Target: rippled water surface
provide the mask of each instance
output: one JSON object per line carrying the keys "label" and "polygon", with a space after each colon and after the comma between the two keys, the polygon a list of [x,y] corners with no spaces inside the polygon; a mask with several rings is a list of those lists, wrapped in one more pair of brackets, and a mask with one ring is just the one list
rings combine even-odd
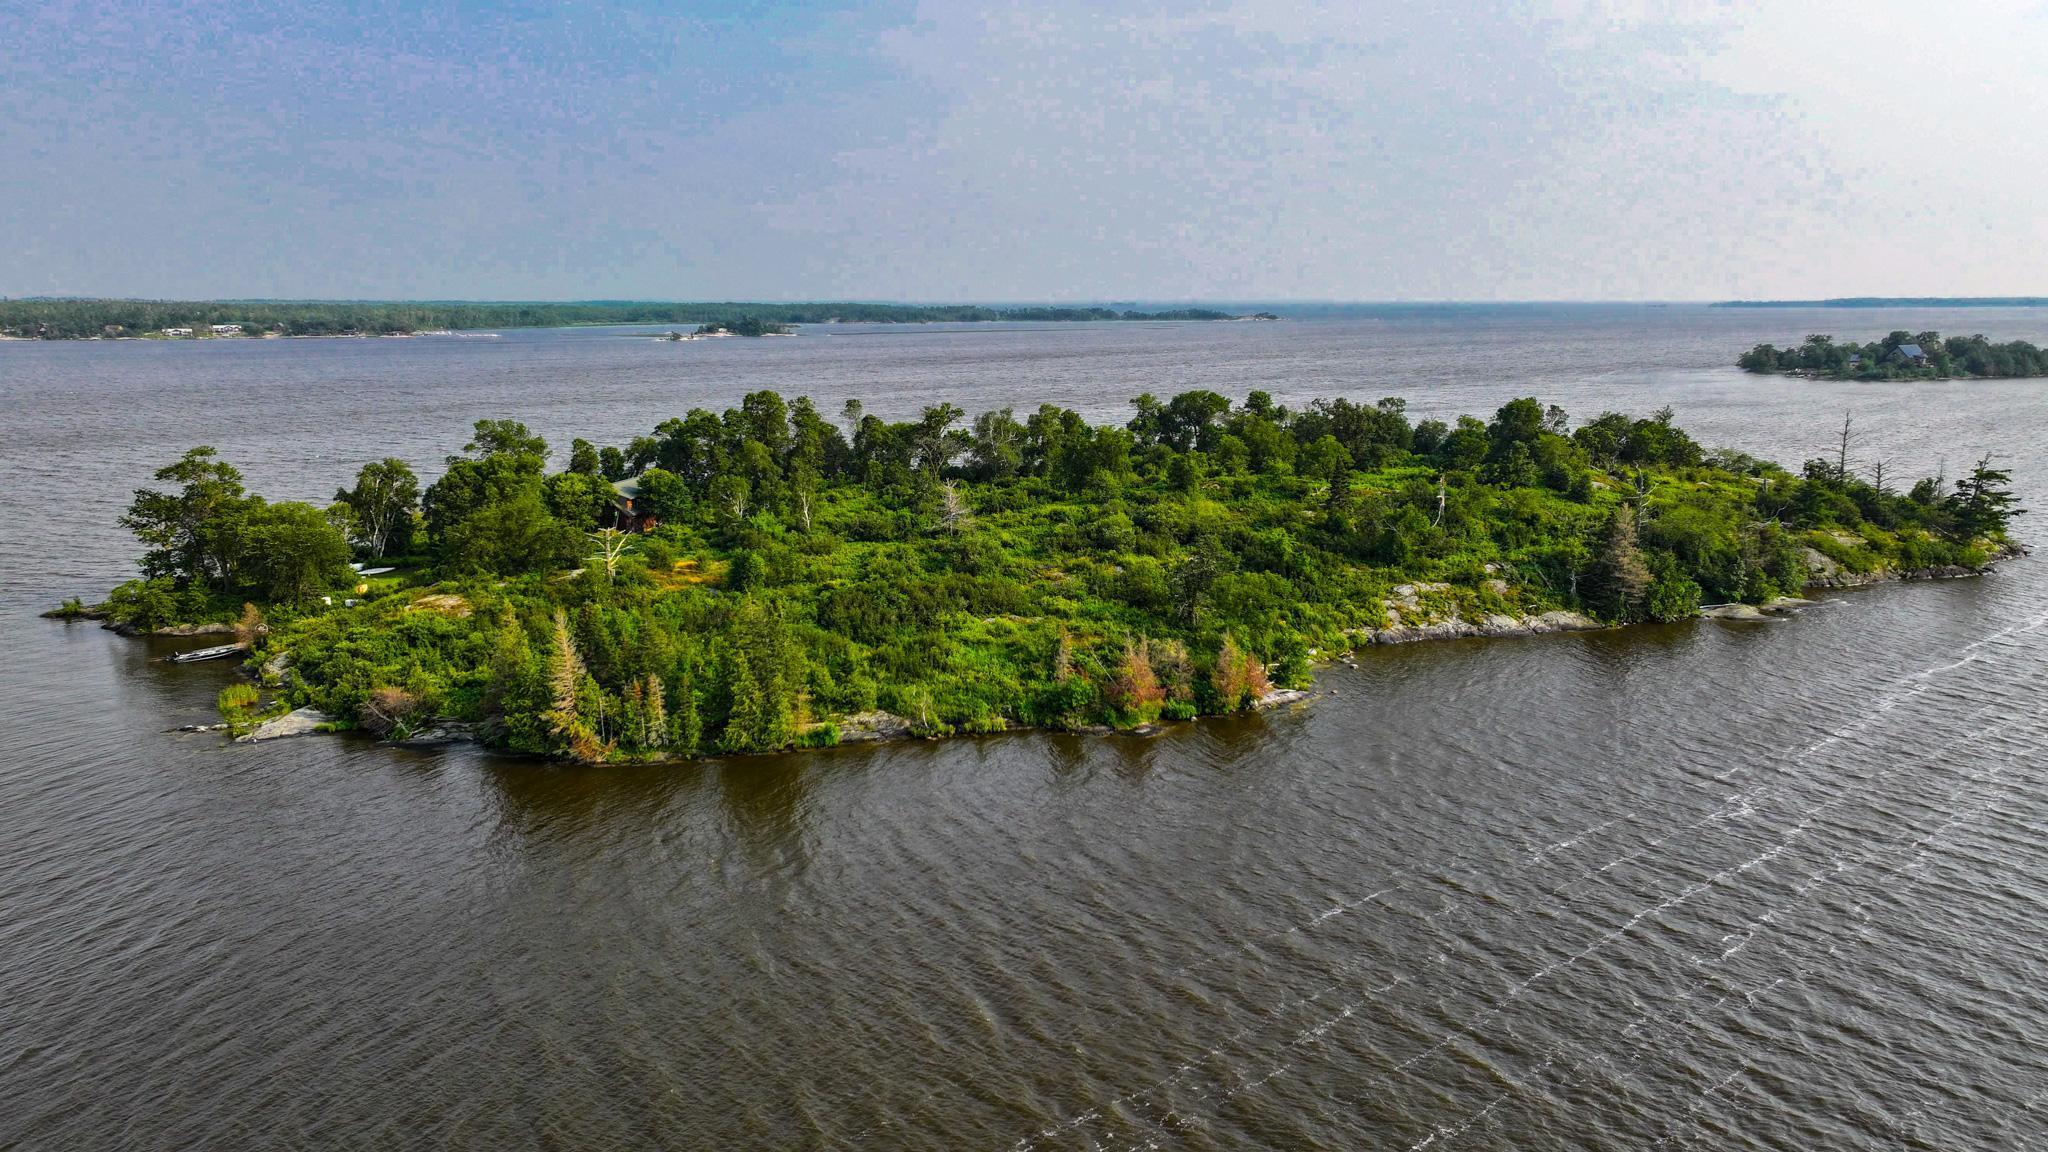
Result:
{"label": "rippled water surface", "polygon": [[517,416],[552,437],[620,441],[694,405],[724,407],[758,386],[898,415],[941,398],[975,409],[1052,401],[1110,417],[1137,391],[1268,389],[1278,397],[1406,395],[1421,414],[1480,413],[1531,392],[1582,415],[1670,406],[1703,440],[1798,464],[1853,410],[1866,456],[1917,473],[1996,451],[2034,503],[2048,508],[2048,387],[2027,383],[1902,387],[1753,380],[1721,366],[1754,341],[1928,327],[2048,342],[2048,312],[1756,313],[1683,308],[1420,310],[1293,324],[811,329],[794,339],[665,345],[606,329],[403,341],[0,344],[0,601],[7,641],[0,700],[0,1147],[841,1148],[2007,1148],[2048,1145],[2048,596],[2037,560],[1976,580],[1841,593],[1793,620],[1374,650],[1321,676],[1328,695],[1295,712],[1179,726],[1154,739],[1024,735],[647,769],[567,769],[464,751],[412,754],[336,737],[237,748],[164,729],[207,717],[226,669],[163,665],[164,645],[33,618],[41,607],[124,579],[131,548],[111,522],[147,473],[192,443],[215,443],[267,495],[321,500],[369,457],[437,461],[479,416]]}

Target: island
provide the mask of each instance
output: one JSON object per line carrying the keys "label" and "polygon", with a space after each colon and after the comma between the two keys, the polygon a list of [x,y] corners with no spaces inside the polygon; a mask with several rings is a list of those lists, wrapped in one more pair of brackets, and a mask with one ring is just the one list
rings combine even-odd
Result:
{"label": "island", "polygon": [[765,321],[753,316],[747,316],[731,322],[711,322],[700,325],[688,336],[678,332],[667,333],[664,338],[673,341],[733,336],[753,338],[794,334],[795,325]]}
{"label": "island", "polygon": [[1898,329],[1870,344],[1837,343],[1827,334],[1808,335],[1799,347],[1780,349],[1771,344],[1760,344],[1738,357],[1737,366],[1752,373],[1773,373],[1842,380],[1906,380],[2037,377],[2048,375],[2048,352],[2024,340],[1993,344],[1982,335],[1942,338],[1937,331],[1913,333]]}
{"label": "island", "polygon": [[641,761],[1020,728],[1114,731],[1254,708],[1308,687],[1313,667],[1365,645],[1459,636],[1502,636],[1686,620],[1715,604],[1775,607],[1813,585],[1976,573],[2015,551],[2006,528],[2020,510],[2006,474],[1986,460],[1954,482],[1927,477],[1903,491],[1827,459],[1793,472],[1733,451],[1706,451],[1664,411],[1640,417],[1608,412],[1574,427],[1564,410],[1523,397],[1485,418],[1411,420],[1403,400],[1321,399],[1291,410],[1259,391],[1236,403],[1210,390],[1134,398],[1129,421],[1096,424],[1055,405],[968,414],[945,402],[892,422],[849,402],[833,421],[808,400],[760,391],[723,412],[695,409],[617,447],[575,440],[563,461],[521,422],[485,419],[429,486],[399,458],[366,463],[328,508],[257,496],[212,448],[195,447],[160,470],[121,520],[142,546],[141,575],[93,607],[75,599],[57,612],[137,633],[217,634],[196,656],[237,657],[254,677],[221,692],[221,714],[236,733],[274,734],[343,727],[401,743],[470,738],[497,749],[587,762]]}
{"label": "island", "polygon": [[1150,312],[1102,307],[927,305],[849,302],[833,303],[643,302],[621,301],[555,302],[191,301],[59,298],[0,299],[0,340],[147,339],[190,340],[298,337],[405,336],[473,330],[610,325],[700,325],[723,328],[754,322],[766,326],[832,323],[1219,321],[1239,318],[1214,309],[1186,308]]}

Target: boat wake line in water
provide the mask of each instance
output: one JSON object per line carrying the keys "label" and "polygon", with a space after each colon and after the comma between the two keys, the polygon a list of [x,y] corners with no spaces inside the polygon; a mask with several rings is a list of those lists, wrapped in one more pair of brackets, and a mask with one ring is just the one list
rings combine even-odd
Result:
{"label": "boat wake line in water", "polygon": [[[1971,641],[1951,659],[1900,678],[1852,720],[1829,731],[1790,756],[1769,784],[1732,795],[1707,814],[1559,884],[1539,904],[1508,901],[1516,917],[1555,914],[1576,898],[1565,894],[1705,831],[1746,823],[1778,803],[1792,800],[1799,786],[1838,785],[1794,809],[1797,818],[1761,851],[1630,914],[1620,925],[1509,986],[1492,1004],[1392,1069],[1412,1075],[1417,1065],[1479,1036],[1533,986],[1565,971],[1633,931],[1646,920],[1719,891],[1736,890],[1741,879],[1808,844],[1822,817],[1836,808],[1874,795],[1875,787],[1896,775],[1899,764],[1865,775],[1801,772],[1801,767],[1830,749],[1849,744],[1900,708],[1938,687],[1944,674],[1980,663],[2018,637],[2032,635],[2048,624],[2044,616]],[[1722,948],[1690,958],[1699,975],[1661,1011],[1647,1010],[1614,1035],[1625,1045],[1676,1021],[1685,1028],[1698,1026],[1698,1014],[1736,1001],[1752,1007],[1761,996],[1801,980],[1823,965],[1816,961],[1747,987],[1735,987],[1704,1009],[1691,1006],[1721,976],[1720,967],[1818,898],[1816,892],[1862,875],[1877,883],[1920,870],[1941,837],[1986,811],[2003,793],[1993,792],[1948,814],[1934,830],[1845,859],[1838,856],[1794,885],[1792,900],[1767,909],[1721,939]],[[1247,1034],[1321,1003],[1333,986],[1266,1010],[1169,1076],[1015,1142],[1017,1152],[1079,1135],[1092,1126],[1131,1121],[1151,1127],[1152,1135],[1134,1147],[1157,1146],[1158,1140],[1204,1122],[1188,1113],[1196,1103],[1212,1106],[1285,1072],[1278,1066],[1254,1081],[1217,1082],[1189,1100],[1169,1107],[1157,1098],[1188,1087],[1199,1068],[1222,1060]],[[1561,1045],[1516,1078],[1499,1073],[1512,1086],[1452,1125],[1437,1127],[1415,1147],[1441,1146],[1489,1118],[1546,1079],[1580,1084],[1614,1061],[1606,1046],[1572,1058]],[[1303,922],[1195,960],[1174,970],[1177,976],[1293,934],[1307,934],[1340,917],[1410,886],[1419,869],[1408,867],[1365,896],[1342,902]],[[1296,1058],[1330,1029],[1354,1017],[1365,1000],[1404,984],[1418,987],[1412,974],[1397,974],[1358,1002],[1287,1032],[1275,1055]],[[1531,855],[1537,870],[1582,841],[1639,820],[1639,812],[1604,819]],[[1934,752],[1946,752],[1965,740],[1985,742],[2020,718],[2008,717],[1989,727],[1949,737]],[[1945,809],[1973,785],[2000,780],[2010,764],[1968,775],[1949,792]],[[1740,1068],[1707,1089],[1688,1112],[1691,1116],[1742,1078]],[[1439,930],[1479,907],[1476,899],[1427,917]],[[1128,1109],[1134,1103],[1151,1103],[1160,1120],[1146,1121]],[[2002,706],[1991,703],[1952,721],[1969,724]],[[1861,941],[1875,928],[1866,916],[1857,933]],[[1912,886],[1889,894],[1895,900],[1921,883],[1917,875]],[[1677,1138],[1667,1122],[1663,1143]],[[1647,1050],[1639,1043],[1632,1064]],[[1861,917],[1869,897],[1853,910]]]}
{"label": "boat wake line in water", "polygon": [[[1924,882],[1928,851],[1942,836],[1984,813],[2003,793],[1993,792],[1950,814],[1937,827],[1913,839],[1852,860],[1837,859],[1793,886],[1796,899],[1771,907],[1722,939],[1727,946],[1712,956],[1693,956],[1691,965],[1704,973],[1669,999],[1673,1007],[1662,1011],[1647,1009],[1614,1035],[1635,1051],[1625,1066],[1637,1065],[1651,1049],[1658,1024],[1679,1030],[1705,1025],[1701,1014],[1739,1001],[1741,1010],[1753,1009],[1766,995],[1802,980],[1824,967],[1818,963],[1802,965],[1750,987],[1734,989],[1698,1011],[1690,1006],[1711,985],[1724,979],[1719,970],[1723,962],[1749,949],[1767,929],[1777,927],[1788,914],[1811,904],[1814,892],[1864,871],[1875,884],[1909,873],[1917,873],[1910,887],[1885,891],[1896,902]],[[1591,1075],[1574,1081],[1569,1077],[1594,1065],[1619,1071],[1609,1048],[1601,1048],[1567,1064],[1560,1059],[1571,1046],[1559,1045],[1539,1065],[1516,1079],[1514,1091],[1504,1092],[1454,1126],[1440,1129],[1411,1147],[1411,1152],[1450,1140],[1513,1099],[1525,1098],[1541,1087],[1584,1087]],[[1695,1126],[1705,1101],[1717,1096],[1752,1069],[1746,1061],[1707,1088],[1680,1119]],[[1948,794],[1951,801],[1960,798],[1970,785],[1996,780],[2007,771],[2004,765],[1969,775]],[[1858,939],[1866,939],[1879,925],[1864,912],[1870,901],[1868,897],[1851,907],[1850,916],[1859,918]],[[1812,826],[1804,820],[1778,846],[1735,870],[1744,871],[1783,850]],[[1669,1122],[1655,1144],[1662,1147],[1679,1139],[1678,1131]],[[1561,1066],[1564,1072],[1554,1084],[1545,1086],[1536,1079],[1545,1071]],[[1987,737],[2011,725],[2010,719],[1977,734]],[[1842,945],[1829,944],[1825,957],[1839,957]]]}

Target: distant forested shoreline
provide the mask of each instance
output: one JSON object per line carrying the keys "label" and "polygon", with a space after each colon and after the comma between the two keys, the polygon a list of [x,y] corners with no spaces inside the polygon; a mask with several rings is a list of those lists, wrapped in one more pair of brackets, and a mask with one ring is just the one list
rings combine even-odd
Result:
{"label": "distant forested shoreline", "polygon": [[795,303],[598,301],[549,303],[433,301],[410,302],[249,300],[177,301],[116,299],[30,298],[0,301],[0,335],[25,339],[56,339],[391,335],[448,330],[647,324],[732,325],[748,320],[768,325],[847,323],[1151,321],[1207,321],[1235,319],[1233,314],[1211,309],[1189,308],[1150,312],[1094,307],[988,307],[976,305],[924,305],[836,302]]}
{"label": "distant forested shoreline", "polygon": [[1716,302],[1711,307],[1762,309],[1810,308],[1858,309],[1877,308],[1973,308],[2048,307],[2048,297],[2027,296],[2023,297],[1853,297],[1800,300],[1740,300]]}

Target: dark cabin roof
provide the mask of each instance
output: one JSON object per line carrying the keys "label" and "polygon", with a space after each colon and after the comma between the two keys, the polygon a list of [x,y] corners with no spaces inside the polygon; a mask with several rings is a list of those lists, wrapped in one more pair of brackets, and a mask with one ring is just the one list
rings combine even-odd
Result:
{"label": "dark cabin roof", "polygon": [[1902,344],[1897,348],[1898,353],[1910,359],[1925,359],[1925,354],[1918,344]]}
{"label": "dark cabin roof", "polygon": [[641,490],[639,477],[634,477],[614,482],[612,486],[618,496],[628,500],[637,499]]}

